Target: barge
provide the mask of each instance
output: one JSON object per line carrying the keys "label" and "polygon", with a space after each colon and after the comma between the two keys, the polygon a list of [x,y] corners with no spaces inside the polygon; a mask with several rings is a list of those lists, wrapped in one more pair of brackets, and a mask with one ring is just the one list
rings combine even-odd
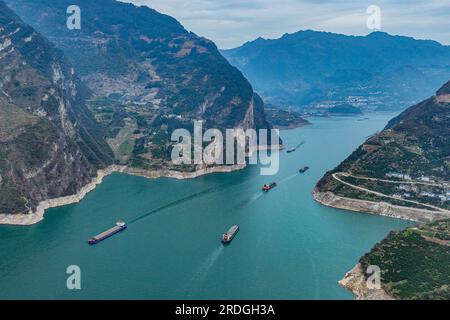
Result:
{"label": "barge", "polygon": [[222,242],[223,244],[227,244],[230,243],[238,232],[239,230],[239,226],[237,225],[233,225],[226,233],[222,235]]}
{"label": "barge", "polygon": [[88,240],[88,244],[90,245],[94,245],[118,233],[126,229],[127,227],[126,223],[122,221],[118,221],[115,226],[95,236]]}
{"label": "barge", "polygon": [[299,170],[300,173],[305,173],[308,169],[309,171],[310,167],[306,166],[300,169]]}
{"label": "barge", "polygon": [[269,184],[264,184],[263,188],[262,186],[262,191],[267,192],[271,190],[272,189],[278,185],[274,182],[273,182]]}

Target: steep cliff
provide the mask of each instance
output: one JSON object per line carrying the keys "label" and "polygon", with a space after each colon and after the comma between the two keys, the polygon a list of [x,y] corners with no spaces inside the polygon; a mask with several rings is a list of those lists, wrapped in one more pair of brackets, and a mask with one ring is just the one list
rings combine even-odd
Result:
{"label": "steep cliff", "polygon": [[44,200],[74,194],[95,177],[98,169],[105,167],[113,162],[113,154],[104,139],[104,133],[84,103],[89,92],[79,81],[61,52],[32,28],[23,23],[4,3],[0,2],[0,98],[0,214],[23,213],[34,211],[38,203]]}
{"label": "steep cliff", "polygon": [[[146,169],[159,169],[169,165],[170,147],[170,136],[173,130],[179,128],[191,129],[193,119],[204,120],[204,126],[222,129],[238,127],[270,128],[265,118],[263,101],[254,93],[250,84],[237,69],[233,67],[221,55],[213,42],[189,32],[175,19],[147,7],[141,7],[112,0],[47,0],[43,1],[25,0],[8,0],[9,5],[24,19],[45,35],[67,54],[84,81],[96,96],[90,103],[91,109],[108,132],[109,141],[119,162]],[[71,5],[78,5],[81,11],[81,29],[69,30],[66,25],[66,10]]]}

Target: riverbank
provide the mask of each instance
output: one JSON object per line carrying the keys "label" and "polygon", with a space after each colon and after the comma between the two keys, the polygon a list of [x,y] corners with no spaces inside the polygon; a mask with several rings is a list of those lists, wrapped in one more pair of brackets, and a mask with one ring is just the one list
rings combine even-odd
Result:
{"label": "riverbank", "polygon": [[[195,179],[149,179],[127,174],[112,174],[78,204],[47,210],[43,222],[29,227],[0,226],[0,253],[0,299],[166,299],[170,300],[239,299],[310,299],[354,299],[354,295],[337,283],[357,262],[355,252],[366,252],[393,230],[400,230],[412,225],[406,221],[362,214],[338,214],[335,209],[316,204],[310,193],[320,177],[354,150],[367,135],[383,127],[390,116],[376,116],[369,121],[359,122],[354,119],[314,119],[314,125],[281,133],[285,146],[295,146],[301,141],[307,141],[296,153],[279,152],[280,160],[279,172],[272,176],[260,176],[260,166],[254,165],[233,173],[205,175]],[[113,225],[116,220],[126,221],[131,229],[93,248],[87,245],[86,240]],[[88,284],[75,293],[65,287],[67,277],[65,270],[75,262],[82,267]],[[235,223],[242,229],[232,246],[225,248],[220,244],[220,235]],[[261,185],[272,181],[281,182],[268,194],[261,194]],[[300,166],[310,165],[311,169],[304,175],[297,174]],[[266,235],[270,235],[270,245],[260,245],[268,240]],[[119,290],[111,290],[111,280]],[[128,277],[113,277],[124,273]],[[254,272],[256,263],[259,272]]]}
{"label": "riverbank", "polygon": [[[330,192],[320,192],[314,188],[313,193],[314,200],[325,206],[352,211],[367,213],[406,220],[417,222],[426,223],[442,219],[449,218],[445,213],[438,211],[432,211],[421,209],[397,206],[383,202],[375,202],[343,197],[338,196]],[[353,269],[347,272],[343,279],[339,281],[339,284],[354,294],[357,300],[393,300],[394,298],[390,296],[382,289],[369,289],[366,284],[366,278],[359,262]]]}
{"label": "riverbank", "polygon": [[[21,213],[17,214],[0,214],[0,225],[12,225],[27,226],[35,224],[43,220],[46,210],[52,208],[78,203],[91,191],[95,189],[98,185],[102,183],[104,178],[113,173],[118,172],[136,176],[140,176],[152,179],[164,178],[183,179],[193,179],[205,175],[215,173],[229,173],[235,171],[244,169],[247,164],[238,164],[236,165],[227,165],[211,167],[204,166],[195,171],[190,172],[186,172],[171,170],[147,170],[125,166],[115,165],[110,166],[106,169],[98,170],[97,175],[92,181],[80,189],[78,193],[73,195],[52,199],[45,200],[39,203],[35,211],[30,212],[26,214]],[[281,150],[285,147],[281,144],[272,146],[258,146],[258,151],[271,150]]]}
{"label": "riverbank", "polygon": [[162,170],[150,171],[142,169],[129,167],[124,167],[121,172],[132,175],[145,177],[151,179],[163,178],[184,179],[193,179],[205,175],[215,173],[229,173],[235,171],[244,169],[247,165],[243,164],[241,165],[220,166],[216,167],[205,167],[192,172],[185,172],[170,170]]}
{"label": "riverbank", "polygon": [[45,211],[52,208],[78,203],[90,192],[103,182],[104,178],[115,172],[123,173],[136,176],[140,176],[152,179],[162,178],[164,177],[178,179],[193,179],[207,174],[216,173],[227,173],[243,169],[247,166],[246,165],[238,165],[211,167],[207,167],[191,172],[185,172],[169,170],[158,170],[152,171],[124,166],[114,165],[108,167],[104,169],[98,170],[97,175],[92,181],[80,189],[78,193],[73,195],[46,200],[39,203],[35,211],[25,214],[0,214],[0,225],[6,225],[29,226],[38,223],[44,219]]}
{"label": "riverbank", "polygon": [[416,222],[426,223],[441,219],[449,218],[450,217],[443,212],[407,207],[398,206],[385,202],[376,202],[342,197],[338,196],[331,192],[320,192],[315,188],[312,193],[314,200],[325,206],[352,211],[379,215],[388,217],[401,219]]}
{"label": "riverbank", "polygon": [[358,263],[353,269],[346,273],[343,279],[339,281],[339,284],[354,294],[357,300],[396,300],[386,293],[382,288],[378,289],[369,289],[367,285],[367,281],[360,263]]}

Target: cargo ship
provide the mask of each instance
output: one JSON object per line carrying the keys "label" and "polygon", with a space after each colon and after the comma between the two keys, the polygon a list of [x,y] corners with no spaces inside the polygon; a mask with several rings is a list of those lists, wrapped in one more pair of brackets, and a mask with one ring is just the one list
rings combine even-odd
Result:
{"label": "cargo ship", "polygon": [[307,166],[304,167],[300,169],[299,170],[300,173],[304,173],[308,170],[311,169]]}
{"label": "cargo ship", "polygon": [[118,233],[126,229],[127,227],[126,223],[122,221],[118,221],[115,226],[95,236],[88,240],[88,244],[90,245],[94,245]]}
{"label": "cargo ship", "polygon": [[222,242],[223,244],[227,244],[231,242],[239,230],[239,226],[237,225],[233,225],[226,233],[222,235]]}
{"label": "cargo ship", "polygon": [[262,186],[262,191],[268,192],[269,191],[275,187],[276,187],[277,184],[274,182],[273,182],[269,184],[264,184],[263,188]]}

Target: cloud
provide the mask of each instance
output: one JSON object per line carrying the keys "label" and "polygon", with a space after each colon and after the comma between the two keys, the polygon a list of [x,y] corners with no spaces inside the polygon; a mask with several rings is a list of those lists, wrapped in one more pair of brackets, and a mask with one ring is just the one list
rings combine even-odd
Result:
{"label": "cloud", "polygon": [[450,44],[450,9],[449,0],[362,0],[358,1],[350,0],[121,0],[139,5],[146,5],[166,14],[173,16],[183,24],[187,29],[212,40],[221,48],[228,48],[238,46],[245,42],[261,36],[265,38],[277,38],[286,33],[291,33],[300,30],[309,29],[347,34],[365,35],[371,32],[366,26],[367,15],[366,10],[369,5],[376,5],[381,8],[382,30],[394,34],[405,35],[423,39],[433,39],[445,44]]}

